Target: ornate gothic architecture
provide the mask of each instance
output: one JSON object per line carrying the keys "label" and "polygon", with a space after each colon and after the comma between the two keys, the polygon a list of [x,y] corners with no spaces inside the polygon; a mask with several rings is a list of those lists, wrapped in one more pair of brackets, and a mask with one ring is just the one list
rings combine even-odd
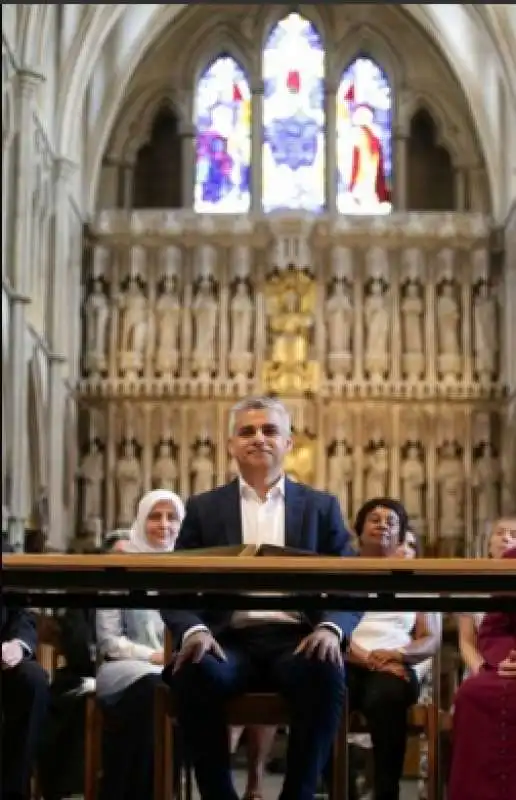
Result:
{"label": "ornate gothic architecture", "polygon": [[349,520],[367,496],[389,493],[402,498],[429,552],[450,555],[476,552],[489,519],[516,508],[516,92],[516,22],[510,5],[391,5],[303,6],[292,12],[275,5],[3,5],[2,402],[2,494],[4,525],[15,543],[22,545],[25,529],[46,527],[51,545],[62,549],[77,535],[99,540],[104,530],[129,524],[138,496],[152,486],[171,486],[184,496],[213,487],[234,474],[227,453],[228,409],[244,393],[272,393],[282,397],[292,413],[296,443],[287,467],[294,477],[336,493]]}

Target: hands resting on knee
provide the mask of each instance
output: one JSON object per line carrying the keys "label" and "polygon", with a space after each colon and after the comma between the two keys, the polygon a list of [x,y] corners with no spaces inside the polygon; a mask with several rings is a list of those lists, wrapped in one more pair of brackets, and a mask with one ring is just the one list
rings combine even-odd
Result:
{"label": "hands resting on knee", "polygon": [[[328,661],[338,666],[343,666],[343,660],[340,637],[337,632],[330,628],[321,626],[317,628],[302,640],[294,651],[294,655],[303,655],[307,658],[315,657],[322,661]],[[173,673],[177,672],[187,662],[199,663],[208,652],[221,661],[226,661],[226,656],[221,646],[208,630],[199,630],[188,636],[183,642],[181,649],[175,656],[174,660]]]}

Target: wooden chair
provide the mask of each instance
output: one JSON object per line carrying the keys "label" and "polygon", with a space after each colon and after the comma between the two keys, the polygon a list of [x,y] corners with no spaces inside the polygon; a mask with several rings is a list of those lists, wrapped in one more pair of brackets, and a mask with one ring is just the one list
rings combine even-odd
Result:
{"label": "wooden chair", "polygon": [[[173,761],[174,727],[177,723],[177,712],[173,694],[165,684],[157,687],[155,701],[155,750],[154,795],[155,800],[170,800],[173,796],[173,780],[174,768]],[[248,693],[232,699],[228,704],[227,713],[228,725],[233,726],[261,725],[274,726],[288,726],[289,716],[286,703],[280,695],[273,693]],[[344,709],[339,730],[334,743],[331,800],[346,800],[347,788],[347,710]],[[167,631],[165,652],[167,664],[171,660],[172,650],[172,639]]]}

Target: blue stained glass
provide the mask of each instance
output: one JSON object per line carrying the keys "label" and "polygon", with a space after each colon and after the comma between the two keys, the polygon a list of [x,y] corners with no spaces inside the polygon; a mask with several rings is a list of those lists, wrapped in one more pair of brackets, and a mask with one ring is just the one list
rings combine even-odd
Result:
{"label": "blue stained glass", "polygon": [[359,57],[344,71],[337,95],[337,208],[340,213],[355,214],[376,214],[389,213],[392,209],[391,195],[392,179],[392,97],[390,85],[384,72],[371,58]]}
{"label": "blue stained glass", "polygon": [[274,27],[266,43],[263,55],[264,96],[263,100],[262,203],[265,212],[282,209],[320,211],[325,207],[325,164],[324,51],[321,39],[313,24],[296,13],[292,13]]}
{"label": "blue stained glass", "polygon": [[245,213],[250,207],[251,137],[251,95],[248,81],[242,69],[234,59],[228,56],[220,56],[208,67],[198,82],[195,101],[196,149],[196,168],[194,198],[194,211],[203,213]]}

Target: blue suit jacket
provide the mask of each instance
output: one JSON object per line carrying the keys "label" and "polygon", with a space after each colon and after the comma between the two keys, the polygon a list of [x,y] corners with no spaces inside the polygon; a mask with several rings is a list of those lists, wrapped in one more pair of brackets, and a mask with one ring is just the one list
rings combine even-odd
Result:
{"label": "blue suit jacket", "polygon": [[[286,479],[285,484],[285,546],[314,552],[321,555],[356,556],[351,544],[351,537],[344,525],[337,499],[332,495]],[[230,483],[211,491],[193,497],[187,502],[186,513],[176,544],[176,551],[242,544],[242,526],[239,481],[235,480]],[[172,633],[176,647],[185,632],[195,625],[207,625],[215,634],[229,624],[230,612],[211,611],[197,612],[165,610],[162,614],[165,623]],[[324,613],[320,612],[306,613],[307,617],[314,626],[326,620],[338,626],[344,638],[348,638],[363,614],[356,612],[337,611]]]}
{"label": "blue suit jacket", "polygon": [[[35,655],[37,644],[36,622],[34,614],[23,609],[15,608],[6,608],[2,603],[0,618],[0,638],[2,643],[14,639],[18,639],[27,645],[31,652],[31,656]],[[2,553],[7,552],[13,552],[12,547],[2,539]],[[30,655],[25,652],[26,658]]]}

